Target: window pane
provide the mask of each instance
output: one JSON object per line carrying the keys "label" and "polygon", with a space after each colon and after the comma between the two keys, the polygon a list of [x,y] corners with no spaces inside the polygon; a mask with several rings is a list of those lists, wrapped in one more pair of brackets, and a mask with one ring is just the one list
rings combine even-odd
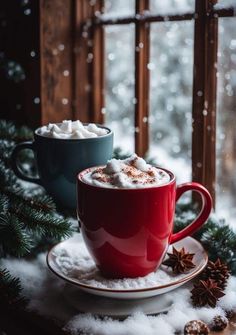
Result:
{"label": "window pane", "polygon": [[151,56],[149,65],[151,81],[150,84],[150,115],[149,119],[150,127],[150,153],[151,157],[156,158],[158,163],[169,168],[176,174],[178,181],[186,181],[191,179],[191,140],[192,118],[192,96],[193,52],[193,21],[184,21],[186,22],[172,23],[168,22],[151,24]]}
{"label": "window pane", "polygon": [[215,8],[219,8],[226,7],[235,6],[235,0],[218,0],[217,5],[216,3]]}
{"label": "window pane", "polygon": [[225,19],[220,19],[219,34],[218,72],[218,94],[217,117],[217,161],[216,208],[217,212],[228,220],[235,220],[236,212],[236,113],[236,38],[235,34],[236,20],[235,18],[227,18]]}
{"label": "window pane", "polygon": [[105,85],[106,89],[105,95],[106,105],[106,111],[105,118],[106,124],[114,130],[115,136],[115,141],[114,145],[123,148],[125,151],[134,152],[134,103],[135,105],[134,91],[134,24],[122,25],[109,26],[105,28],[105,34],[106,56],[105,64],[106,68],[106,81]]}
{"label": "window pane", "polygon": [[135,0],[105,0],[105,15],[109,16],[109,17],[113,16],[116,17],[127,16],[135,14]]}
{"label": "window pane", "polygon": [[181,14],[189,12],[193,12],[195,8],[195,0],[167,0],[163,1],[157,0],[150,0],[150,9],[153,15],[154,14],[160,15],[177,14]]}

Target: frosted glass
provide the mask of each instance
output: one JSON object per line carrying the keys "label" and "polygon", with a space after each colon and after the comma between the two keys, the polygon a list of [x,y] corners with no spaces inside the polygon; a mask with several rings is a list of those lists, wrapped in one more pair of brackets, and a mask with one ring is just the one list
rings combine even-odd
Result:
{"label": "frosted glass", "polygon": [[106,125],[110,127],[114,130],[115,135],[114,144],[116,148],[118,146],[131,153],[134,151],[134,108],[135,104],[134,91],[134,24],[122,25],[109,26],[105,28],[105,39],[106,43],[105,62],[105,74],[106,72],[105,97],[106,102],[105,119]]}
{"label": "frosted glass", "polygon": [[221,18],[219,26],[219,41],[218,64],[218,90],[217,113],[217,171],[216,194],[216,210],[218,214],[223,216],[230,222],[235,224],[236,210],[236,113],[236,39],[235,34],[236,22],[236,18]]}
{"label": "frosted glass", "polygon": [[191,146],[192,124],[192,95],[193,73],[193,22],[189,21],[174,23],[169,22],[161,23],[156,23],[151,26],[151,57],[148,66],[150,73],[150,115],[149,119],[150,133],[150,155],[156,159],[163,166],[170,168],[176,175],[179,181],[186,181],[191,179]]}

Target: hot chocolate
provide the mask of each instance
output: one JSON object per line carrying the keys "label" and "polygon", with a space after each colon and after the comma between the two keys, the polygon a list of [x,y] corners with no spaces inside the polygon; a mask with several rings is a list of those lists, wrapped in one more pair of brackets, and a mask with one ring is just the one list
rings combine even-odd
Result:
{"label": "hot chocolate", "polygon": [[109,131],[105,128],[99,127],[95,124],[91,123],[87,125],[83,125],[79,120],[75,121],[67,120],[65,120],[60,123],[54,124],[50,123],[46,126],[41,127],[38,131],[39,134],[48,137],[52,138],[67,139],[77,139],[92,138],[106,135]]}
{"label": "hot chocolate", "polygon": [[[170,244],[174,243],[194,233],[207,219],[211,211],[212,201],[209,192],[201,185],[195,182],[189,182],[176,187],[175,177],[172,172],[149,165],[135,154],[127,159],[123,160],[110,160],[106,166],[99,166],[83,170],[78,174],[77,183],[77,211],[82,234],[87,247],[102,275],[106,277],[117,278],[133,278],[147,275],[159,267]],[[175,203],[186,191],[197,191],[202,196],[202,207],[197,218],[181,231],[173,234],[173,228],[175,209]]]}
{"label": "hot chocolate", "polygon": [[[21,143],[14,148],[12,155],[12,166],[16,175],[23,180],[30,181],[42,185],[61,207],[68,208],[76,208],[76,177],[78,173],[86,168],[106,164],[108,160],[112,157],[113,147],[113,132],[108,128],[101,125],[91,124],[83,124],[79,121],[72,121],[68,120],[55,124],[51,124],[36,129],[34,133],[34,141]],[[34,178],[24,173],[18,158],[18,153],[25,149],[29,149],[34,152],[39,176]]]}
{"label": "hot chocolate", "polygon": [[163,170],[159,168],[154,167],[149,164],[147,164],[145,160],[139,157],[135,154],[124,160],[111,159],[105,167],[101,167],[93,169],[89,172],[83,176],[83,180],[87,183],[93,185],[102,187],[115,188],[143,188],[160,186],[169,182],[170,178],[169,174]]}

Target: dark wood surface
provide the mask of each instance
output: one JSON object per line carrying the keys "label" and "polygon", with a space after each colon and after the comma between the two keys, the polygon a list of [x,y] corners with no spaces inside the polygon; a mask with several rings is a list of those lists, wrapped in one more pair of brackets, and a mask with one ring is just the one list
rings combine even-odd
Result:
{"label": "dark wood surface", "polygon": [[216,157],[216,110],[217,58],[218,32],[218,18],[208,15],[212,11],[213,1],[204,0],[202,1],[196,1],[196,10],[194,41],[194,66],[193,89],[193,108],[192,115],[193,119],[192,146],[192,171],[193,181],[197,181],[202,183],[207,188],[211,194],[214,202],[215,198]]}
{"label": "dark wood surface", "polygon": [[112,19],[102,17],[98,18],[95,22],[95,24],[100,25],[107,25],[126,24],[144,22],[153,23],[151,22],[177,21],[181,21],[190,20],[194,18],[194,13],[188,13],[173,15],[174,14],[166,15],[156,15],[148,14],[146,13],[145,15],[135,16],[125,17],[121,17],[117,16],[117,18],[110,18]]}
{"label": "dark wood surface", "polygon": [[74,57],[75,72],[74,85],[74,118],[79,119],[84,122],[89,122],[104,123],[104,115],[102,112],[105,106],[104,95],[104,67],[105,63],[104,48],[104,27],[93,25],[95,14],[102,13],[104,6],[103,0],[99,0],[93,3],[86,0],[76,0],[75,3],[76,7],[75,12],[75,34]]}
{"label": "dark wood surface", "polygon": [[[220,9],[213,9],[216,0],[208,0],[196,1],[196,13],[187,13],[180,15],[171,15],[167,17],[163,15],[142,15],[144,9],[148,9],[148,0],[142,0],[136,1],[136,15],[128,18],[104,19],[98,15],[103,12],[103,0],[92,1],[84,0],[41,0],[30,1],[30,5],[25,5],[19,0],[0,1],[1,20],[0,34],[1,44],[0,51],[4,52],[6,58],[17,62],[24,68],[26,76],[21,83],[14,83],[0,77],[1,93],[0,97],[1,113],[1,118],[11,119],[34,127],[51,122],[56,122],[65,119],[78,119],[102,123],[104,118],[102,111],[104,106],[104,25],[111,24],[126,24],[132,22],[136,25],[136,46],[141,43],[142,47],[135,55],[136,70],[135,75],[135,94],[137,101],[135,108],[135,127],[139,127],[139,132],[135,133],[136,152],[143,157],[148,147],[148,123],[143,122],[144,118],[148,117],[148,98],[149,76],[147,66],[149,55],[149,24],[153,22],[186,20],[195,19],[195,25],[193,107],[193,119],[192,162],[193,180],[200,182],[206,186],[214,198],[215,194],[215,148],[216,90],[218,17],[228,17],[236,15],[232,8]],[[26,14],[29,9],[30,15]]]}
{"label": "dark wood surface", "polygon": [[55,1],[47,0],[42,0],[40,3],[40,35],[41,65],[40,69],[41,77],[41,112],[42,116],[41,120],[42,124],[47,124],[50,122],[60,122],[65,119],[72,119],[72,105],[73,101],[72,86],[72,81],[71,79],[73,75],[72,60],[72,48],[73,42],[72,17],[73,13],[72,0],[59,0]]}
{"label": "dark wood surface", "polygon": [[91,51],[91,42],[89,34],[89,23],[91,20],[92,13],[92,9],[86,1],[76,0],[75,3],[76,6],[75,11],[75,31],[74,54],[74,66],[75,64],[74,73],[75,71],[73,90],[74,88],[74,115],[75,119],[79,119],[84,122],[89,122],[92,116],[91,109],[91,84],[89,76],[89,70],[88,55]]}
{"label": "dark wood surface", "polygon": [[4,335],[1,332],[5,332],[6,335],[55,335],[64,335],[67,333],[62,330],[63,324],[59,324],[54,321],[44,317],[40,316],[35,313],[27,311],[7,311],[3,309],[0,309],[0,330],[0,335]]}
{"label": "dark wood surface", "polygon": [[[104,115],[102,111],[105,106],[104,92],[105,58],[104,31],[104,27],[100,26],[92,25],[90,28],[91,33],[91,37],[90,41],[92,41],[91,50],[92,58],[89,75],[90,75],[91,89],[91,103],[92,121],[96,123],[100,123],[100,124],[104,122]],[[104,0],[97,0],[93,7],[93,19],[98,13],[102,14],[104,6]]]}
{"label": "dark wood surface", "polygon": [[[140,22],[138,21],[153,23],[151,22],[178,21],[183,21],[190,20],[194,19],[195,13],[172,14],[168,15],[153,15],[151,12],[150,14],[146,14],[142,16],[142,15],[138,17],[131,16],[127,17],[119,17],[118,15],[116,19],[112,18],[112,19],[100,17],[95,22],[95,24],[102,25],[128,24],[133,23]],[[236,15],[236,12],[235,12],[233,7],[228,7],[230,8],[226,8],[216,9],[212,8],[210,15],[212,17],[218,16],[219,17],[232,17]]]}
{"label": "dark wood surface", "polygon": [[41,119],[40,96],[40,63],[39,40],[39,0],[32,1],[29,5],[22,3],[24,1],[8,0],[6,1],[0,1],[0,58],[4,57],[6,61],[11,61],[16,63],[23,69],[25,77],[18,81],[9,80],[7,68],[0,73],[0,85],[1,89],[0,96],[0,118],[13,120],[20,124],[27,124],[34,127],[40,125]]}
{"label": "dark wood surface", "polygon": [[[150,45],[150,24],[147,22],[137,21],[135,24],[135,97],[137,101],[135,105],[135,152],[141,157],[145,155],[148,149],[149,139],[148,125],[149,105],[149,71],[147,66],[149,61]],[[149,0],[136,0],[136,16],[142,14],[149,9]]]}

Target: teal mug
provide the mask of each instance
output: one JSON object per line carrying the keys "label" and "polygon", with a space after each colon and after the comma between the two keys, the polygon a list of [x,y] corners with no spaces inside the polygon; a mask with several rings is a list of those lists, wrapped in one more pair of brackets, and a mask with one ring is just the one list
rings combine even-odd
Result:
{"label": "teal mug", "polygon": [[[13,170],[18,177],[26,181],[36,183],[42,185],[46,190],[55,200],[61,206],[67,208],[76,208],[76,177],[79,172],[89,167],[106,164],[109,159],[111,159],[113,151],[113,133],[109,128],[98,125],[96,126],[107,129],[107,134],[105,135],[92,138],[74,139],[70,139],[50,138],[39,134],[39,127],[34,133],[34,142],[24,142],[17,145],[13,150],[11,159]],[[20,151],[26,149],[31,149],[35,154],[39,178],[34,178],[24,174],[18,160],[18,155]]]}

